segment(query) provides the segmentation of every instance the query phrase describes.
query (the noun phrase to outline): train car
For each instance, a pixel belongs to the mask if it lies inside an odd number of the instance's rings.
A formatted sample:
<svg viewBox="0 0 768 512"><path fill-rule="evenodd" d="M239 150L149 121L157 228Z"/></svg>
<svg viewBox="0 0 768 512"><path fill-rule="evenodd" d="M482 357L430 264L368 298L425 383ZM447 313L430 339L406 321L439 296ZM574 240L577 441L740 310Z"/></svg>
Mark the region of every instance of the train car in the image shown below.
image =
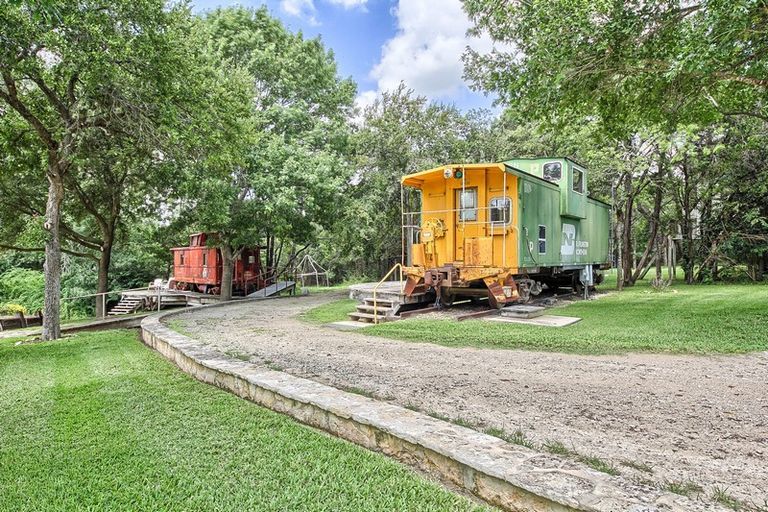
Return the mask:
<svg viewBox="0 0 768 512"><path fill-rule="evenodd" d="M487 297L491 305L499 307L516 302L524 302L541 291L544 287L572 286L578 290L601 282L603 270L610 268L609 251L609 205L589 196L587 169L569 158L519 158L497 163L447 165L404 176L401 181L405 188L418 191L416 202L420 207L413 212L403 211L404 251L406 283L406 295L434 289L438 301L448 305L457 297Z"/></svg>
<svg viewBox="0 0 768 512"><path fill-rule="evenodd" d="M216 234L196 233L190 236L190 242L188 247L177 247L171 249L173 256L173 276L170 286L178 290L187 290L216 295L220 293L222 278L222 259L220 250L215 247L209 247L206 242ZM259 247L244 248L234 260L233 277L233 294L246 295L265 286L264 274L262 270Z"/></svg>

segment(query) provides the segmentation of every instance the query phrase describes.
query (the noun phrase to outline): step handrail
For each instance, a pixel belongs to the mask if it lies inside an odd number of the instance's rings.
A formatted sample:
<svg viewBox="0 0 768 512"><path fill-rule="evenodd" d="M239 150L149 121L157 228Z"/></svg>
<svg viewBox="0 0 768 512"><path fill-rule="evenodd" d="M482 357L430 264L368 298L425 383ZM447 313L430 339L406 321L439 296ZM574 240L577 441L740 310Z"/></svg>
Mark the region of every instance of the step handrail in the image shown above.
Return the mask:
<svg viewBox="0 0 768 512"><path fill-rule="evenodd" d="M379 287L389 278L396 269L399 269L400 272L399 277L400 277L399 281L401 284L401 288L400 293L402 294L404 290L403 273L403 267L401 263L396 263L387 273L376 285L373 290L374 321L374 324L378 324L377 292Z"/></svg>

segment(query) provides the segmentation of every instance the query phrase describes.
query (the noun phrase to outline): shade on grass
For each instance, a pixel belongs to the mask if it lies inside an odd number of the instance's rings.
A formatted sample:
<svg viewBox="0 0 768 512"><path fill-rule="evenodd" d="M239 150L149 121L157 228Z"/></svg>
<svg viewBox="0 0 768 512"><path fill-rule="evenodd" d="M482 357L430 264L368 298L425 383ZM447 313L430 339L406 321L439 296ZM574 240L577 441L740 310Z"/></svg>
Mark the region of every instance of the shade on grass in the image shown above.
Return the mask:
<svg viewBox="0 0 768 512"><path fill-rule="evenodd" d="M207 510L258 511L315 510L475 510L474 504L423 478L391 460L309 428L208 385L196 382L140 343L133 331L111 331L79 335L64 341L17 346L6 340L0 341L0 510Z"/></svg>
<svg viewBox="0 0 768 512"><path fill-rule="evenodd" d="M430 342L450 346L469 346L493 348L523 349L595 354L625 352L698 353L741 353L768 349L768 285L680 285L662 292L655 291L646 284L619 292L610 292L596 300L575 302L569 305L548 310L549 314L580 317L581 321L571 326L560 328L471 320L463 322L416 318L373 326L359 332L402 340ZM330 304L307 313L308 318L329 318L336 312L339 317L355 307L347 302L340 302L335 306Z"/></svg>

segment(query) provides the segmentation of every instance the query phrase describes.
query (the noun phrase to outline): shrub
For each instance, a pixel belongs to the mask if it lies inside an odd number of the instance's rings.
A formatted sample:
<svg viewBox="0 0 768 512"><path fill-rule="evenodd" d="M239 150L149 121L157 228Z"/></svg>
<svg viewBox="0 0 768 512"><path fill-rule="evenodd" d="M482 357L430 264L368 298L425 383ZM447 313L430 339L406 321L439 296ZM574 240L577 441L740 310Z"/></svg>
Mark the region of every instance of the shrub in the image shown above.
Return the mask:
<svg viewBox="0 0 768 512"><path fill-rule="evenodd" d="M43 308L44 300L44 277L43 273L39 271L21 268L15 268L5 272L0 275L0 302L5 303L13 303L23 307L30 312L35 312Z"/></svg>
<svg viewBox="0 0 768 512"><path fill-rule="evenodd" d="M0 315L15 315L19 313L26 315L28 315L28 310L23 306L18 304L10 303L0 303Z"/></svg>

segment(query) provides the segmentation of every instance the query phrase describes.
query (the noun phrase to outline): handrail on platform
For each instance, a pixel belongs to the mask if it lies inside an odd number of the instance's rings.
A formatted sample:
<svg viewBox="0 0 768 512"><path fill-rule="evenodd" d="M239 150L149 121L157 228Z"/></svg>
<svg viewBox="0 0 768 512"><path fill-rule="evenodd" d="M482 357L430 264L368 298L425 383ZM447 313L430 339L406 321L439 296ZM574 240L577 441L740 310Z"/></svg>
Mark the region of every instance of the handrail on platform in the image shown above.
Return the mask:
<svg viewBox="0 0 768 512"><path fill-rule="evenodd" d="M400 293L402 294L404 290L403 273L403 267L401 263L398 263L393 266L381 280L376 285L373 290L374 323L375 324L379 323L378 322L377 293L378 289L390 276L398 268L400 272L399 277L400 277L399 281L401 284L401 288Z"/></svg>

